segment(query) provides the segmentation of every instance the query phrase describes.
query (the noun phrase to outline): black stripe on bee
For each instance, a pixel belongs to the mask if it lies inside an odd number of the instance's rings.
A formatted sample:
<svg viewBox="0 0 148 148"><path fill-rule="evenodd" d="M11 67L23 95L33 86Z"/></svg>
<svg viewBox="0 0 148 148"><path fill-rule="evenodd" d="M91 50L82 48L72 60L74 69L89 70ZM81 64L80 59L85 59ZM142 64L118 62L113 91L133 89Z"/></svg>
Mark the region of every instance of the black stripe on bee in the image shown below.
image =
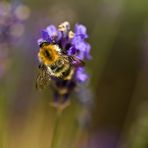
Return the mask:
<svg viewBox="0 0 148 148"><path fill-rule="evenodd" d="M62 72L62 74L64 78L68 76L69 75L71 71L71 67L69 65L69 67L66 71Z"/></svg>
<svg viewBox="0 0 148 148"><path fill-rule="evenodd" d="M59 72L63 70L65 65L64 60L60 59L58 60L53 64L50 66L51 70L55 73Z"/></svg>
<svg viewBox="0 0 148 148"><path fill-rule="evenodd" d="M69 75L71 71L71 66L69 65L64 65L63 68L60 68L54 72L55 76L56 76L60 79L65 79L68 75L69 77Z"/></svg>

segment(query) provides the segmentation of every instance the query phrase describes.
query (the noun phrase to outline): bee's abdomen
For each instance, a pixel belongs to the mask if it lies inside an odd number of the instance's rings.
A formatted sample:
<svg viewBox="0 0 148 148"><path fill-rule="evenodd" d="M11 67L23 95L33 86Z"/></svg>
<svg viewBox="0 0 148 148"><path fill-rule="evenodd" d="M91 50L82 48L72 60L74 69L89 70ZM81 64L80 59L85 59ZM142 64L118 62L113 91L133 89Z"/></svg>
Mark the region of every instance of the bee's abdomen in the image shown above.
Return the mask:
<svg viewBox="0 0 148 148"><path fill-rule="evenodd" d="M61 59L57 60L54 64L53 63L50 67L55 76L56 77L61 79L66 80L70 79L72 77L73 69L69 61L68 61L64 59Z"/></svg>
<svg viewBox="0 0 148 148"><path fill-rule="evenodd" d="M53 73L57 73L61 71L64 67L64 60L60 59L58 60L50 66L50 67L53 72Z"/></svg>
<svg viewBox="0 0 148 148"><path fill-rule="evenodd" d="M68 77L72 69L71 65L69 65L71 64L67 65L63 68L62 73L62 77L65 79Z"/></svg>

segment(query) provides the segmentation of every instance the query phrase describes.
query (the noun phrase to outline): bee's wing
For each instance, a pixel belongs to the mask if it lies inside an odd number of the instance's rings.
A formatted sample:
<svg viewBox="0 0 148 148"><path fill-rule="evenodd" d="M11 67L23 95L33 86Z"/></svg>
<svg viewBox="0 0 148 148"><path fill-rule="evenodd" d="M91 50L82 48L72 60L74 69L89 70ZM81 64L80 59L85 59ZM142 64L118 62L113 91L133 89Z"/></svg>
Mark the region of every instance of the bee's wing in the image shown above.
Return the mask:
<svg viewBox="0 0 148 148"><path fill-rule="evenodd" d="M48 87L48 86L50 82L50 76L47 70L47 67L45 65L41 64L39 66L39 70L36 80L36 88L40 90L44 89L44 88Z"/></svg>
<svg viewBox="0 0 148 148"><path fill-rule="evenodd" d="M72 65L76 67L81 67L85 66L85 65L84 61L83 61L79 59L74 56L70 56L69 58Z"/></svg>

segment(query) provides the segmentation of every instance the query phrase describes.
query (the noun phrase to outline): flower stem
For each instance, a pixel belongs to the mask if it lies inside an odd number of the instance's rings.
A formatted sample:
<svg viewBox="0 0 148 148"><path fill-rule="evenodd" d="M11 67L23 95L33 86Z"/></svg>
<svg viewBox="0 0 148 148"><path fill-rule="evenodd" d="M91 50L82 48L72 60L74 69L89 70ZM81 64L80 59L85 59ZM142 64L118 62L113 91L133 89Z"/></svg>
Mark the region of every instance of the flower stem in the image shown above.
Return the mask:
<svg viewBox="0 0 148 148"><path fill-rule="evenodd" d="M57 110L56 118L54 124L53 135L51 141L51 147L49 148L57 148L58 144L58 140L57 142L58 138L57 139L58 135L58 127L60 122L61 114L63 112L58 112Z"/></svg>

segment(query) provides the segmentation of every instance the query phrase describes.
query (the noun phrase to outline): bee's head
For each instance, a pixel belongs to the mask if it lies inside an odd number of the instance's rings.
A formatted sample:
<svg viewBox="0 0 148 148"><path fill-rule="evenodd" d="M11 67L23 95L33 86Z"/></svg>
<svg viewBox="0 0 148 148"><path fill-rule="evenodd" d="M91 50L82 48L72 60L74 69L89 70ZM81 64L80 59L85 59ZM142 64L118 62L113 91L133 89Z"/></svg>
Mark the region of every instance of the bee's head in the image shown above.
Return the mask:
<svg viewBox="0 0 148 148"><path fill-rule="evenodd" d="M52 60L52 54L49 48L45 48L44 51L44 53L43 53L45 57L49 60Z"/></svg>
<svg viewBox="0 0 148 148"><path fill-rule="evenodd" d="M43 64L48 65L52 64L58 56L59 56L57 51L55 50L55 46L52 44L47 43L43 43L38 54L39 59Z"/></svg>

